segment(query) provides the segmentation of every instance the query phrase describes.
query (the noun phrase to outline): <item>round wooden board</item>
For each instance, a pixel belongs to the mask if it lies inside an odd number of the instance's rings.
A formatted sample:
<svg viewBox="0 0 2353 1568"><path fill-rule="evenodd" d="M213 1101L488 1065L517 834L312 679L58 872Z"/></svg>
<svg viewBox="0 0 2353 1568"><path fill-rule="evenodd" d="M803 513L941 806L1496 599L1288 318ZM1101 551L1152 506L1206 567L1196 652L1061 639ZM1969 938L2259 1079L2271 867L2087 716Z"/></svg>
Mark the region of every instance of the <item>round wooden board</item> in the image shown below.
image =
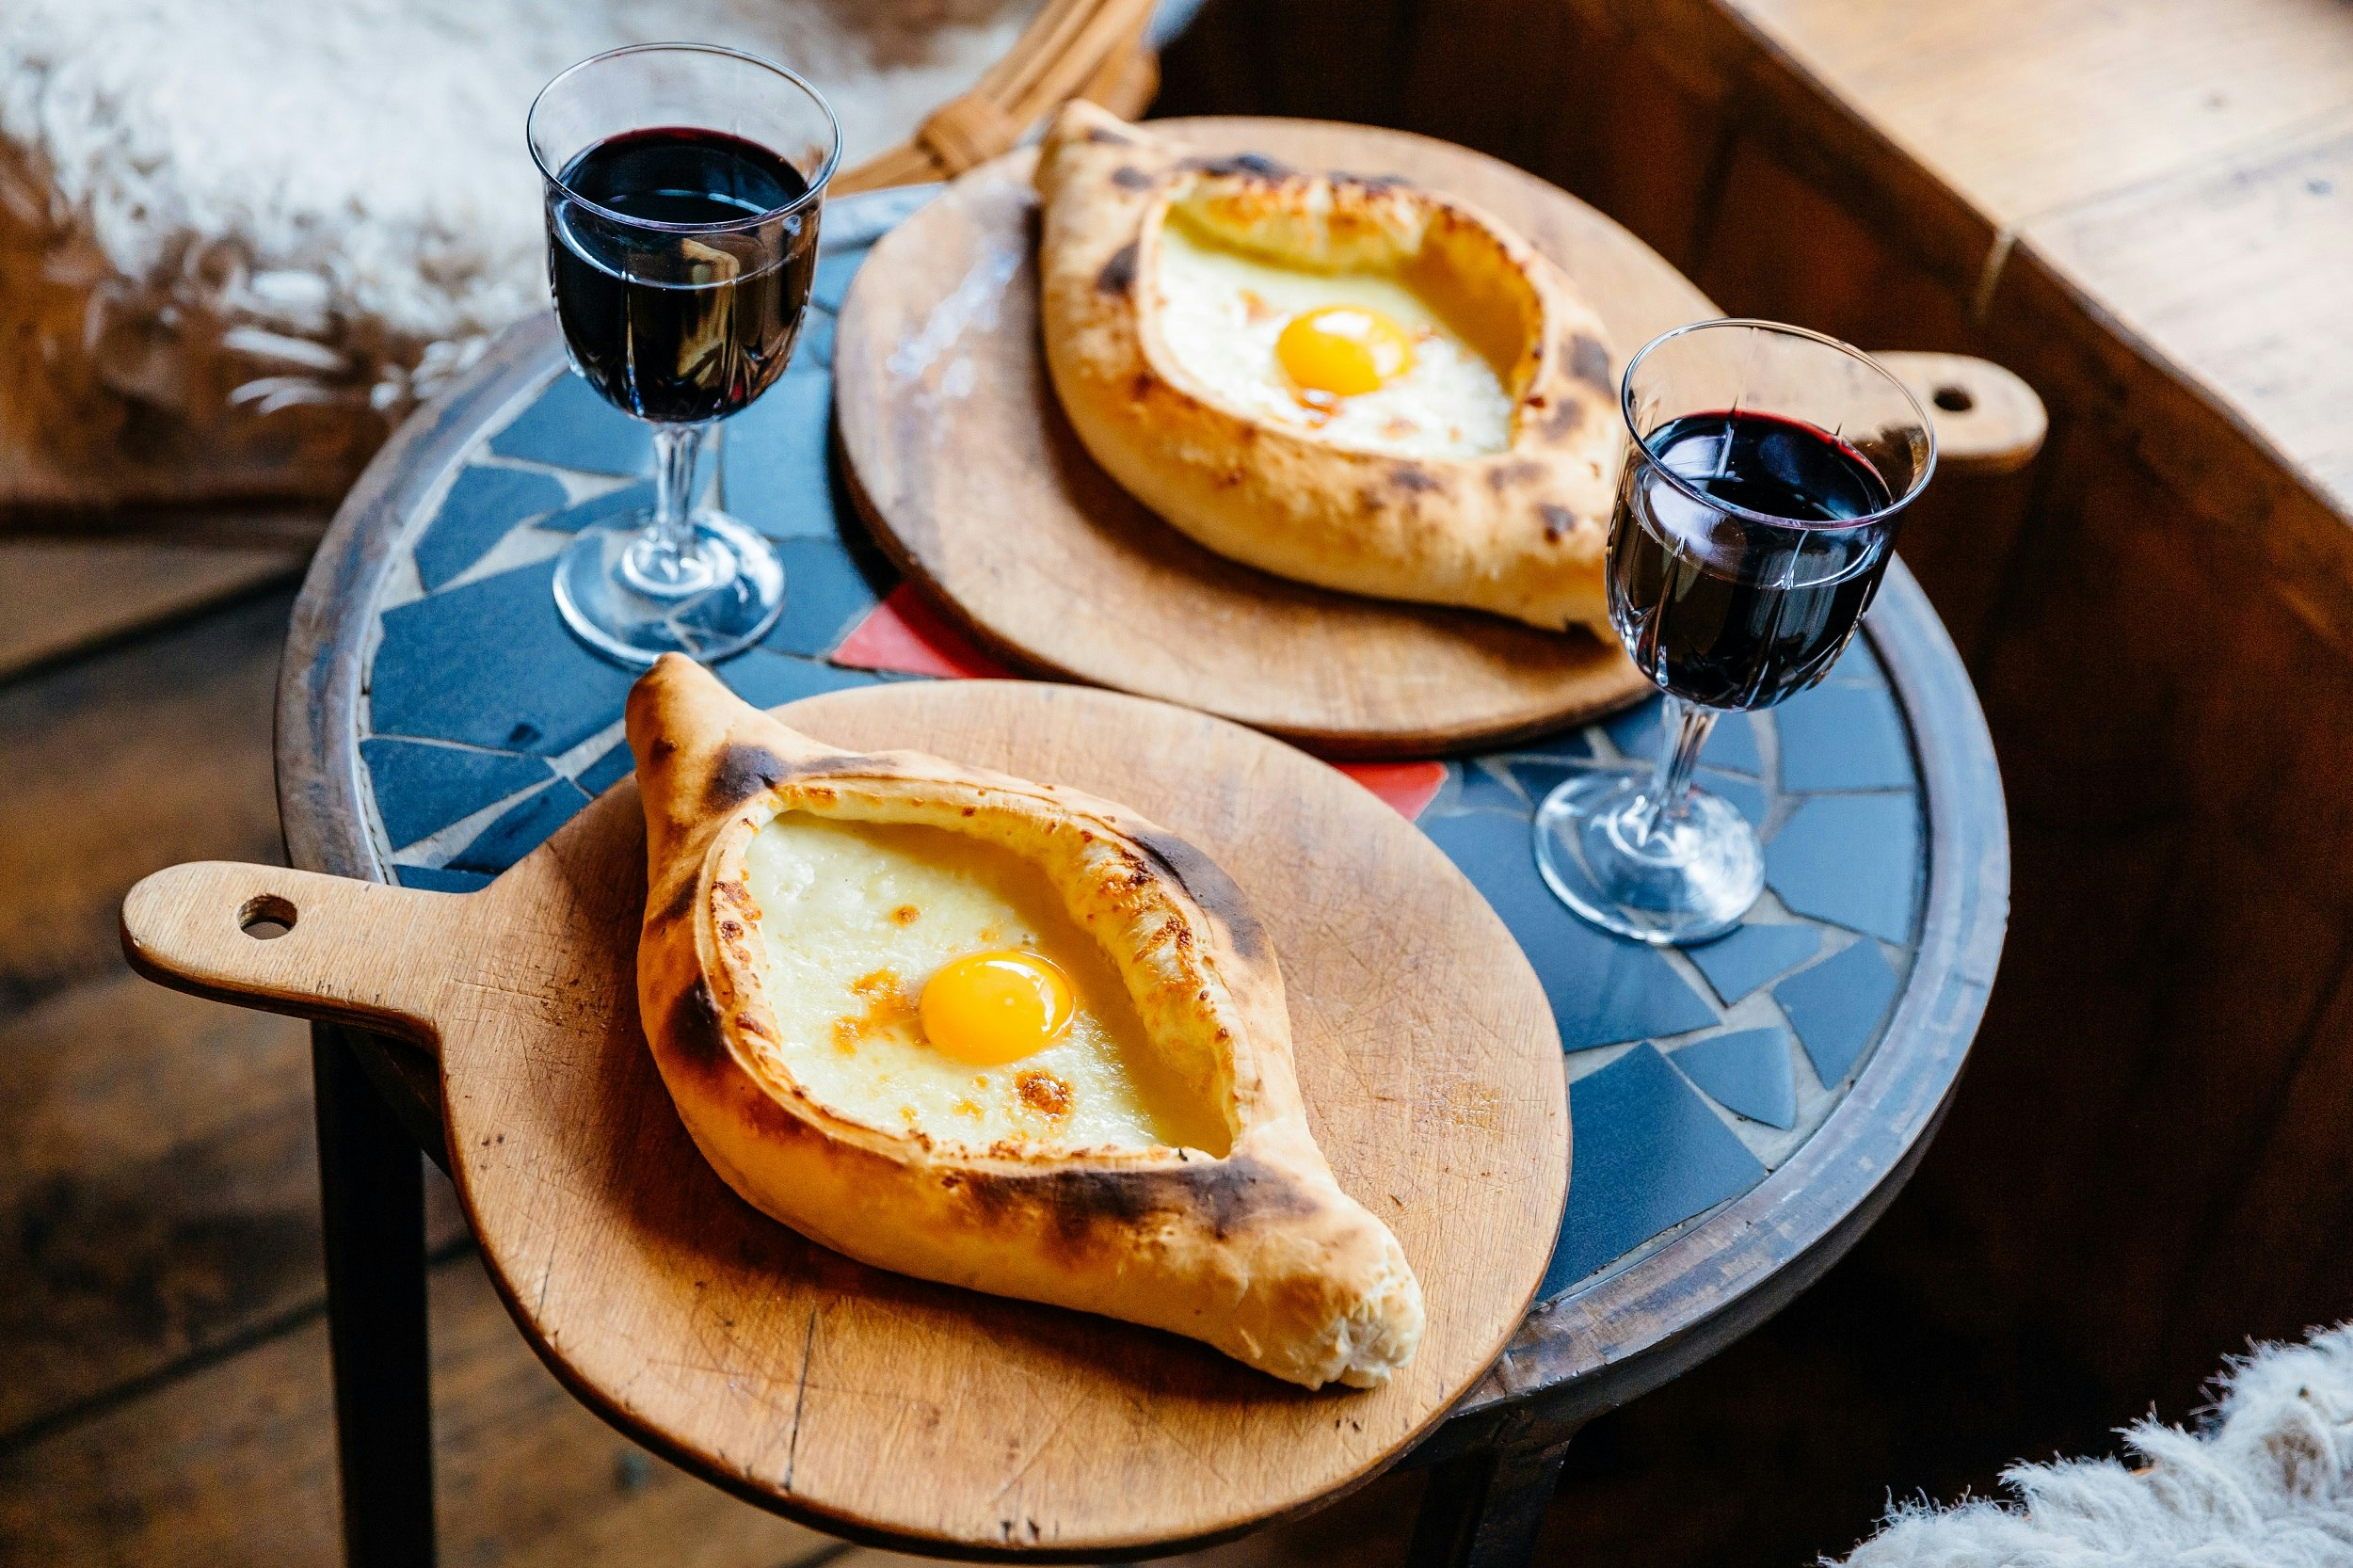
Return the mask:
<svg viewBox="0 0 2353 1568"><path fill-rule="evenodd" d="M1382 1390L1305 1392L1158 1331L912 1280L851 1263L753 1211L720 1183L678 1122L635 1018L635 951L644 898L644 834L633 778L613 787L483 892L456 897L264 867L179 867L135 892L124 916L144 970L212 995L439 1038L452 1170L493 1280L547 1363L579 1396L658 1450L742 1495L834 1531L940 1553L1122 1559L1233 1535L1366 1480L1446 1415L1518 1330L1552 1251L1568 1180L1568 1105L1560 1040L1541 984L1499 919L1430 840L1346 776L1265 736L1201 713L1111 693L1020 681L898 683L825 695L781 711L809 735L854 749L910 747L1126 801L1208 852L1240 880L1267 923L1284 970L1301 1081L1314 1132L1343 1187L1392 1226L1425 1288L1429 1322L1416 1360ZM293 903L295 929L267 943L239 934L235 912L266 894Z"/></svg>
<svg viewBox="0 0 2353 1568"><path fill-rule="evenodd" d="M1426 756L1536 734L1625 705L1652 688L1617 648L1581 632L1551 634L1483 615L1362 599L1278 579L1212 554L1152 516L1092 463L1064 417L1047 376L1038 340L1032 151L1020 151L968 173L875 246L845 301L835 351L836 408L855 499L886 550L988 647L1016 664L1200 708L1344 757ZM1481 153L1409 134L1296 120L1205 119L1156 121L1150 128L1221 152L1260 151L1298 167L1395 174L1473 201L1513 226L1569 271L1607 323L1619 357L1667 328L1717 313L1706 298L1633 235L1562 191Z"/></svg>

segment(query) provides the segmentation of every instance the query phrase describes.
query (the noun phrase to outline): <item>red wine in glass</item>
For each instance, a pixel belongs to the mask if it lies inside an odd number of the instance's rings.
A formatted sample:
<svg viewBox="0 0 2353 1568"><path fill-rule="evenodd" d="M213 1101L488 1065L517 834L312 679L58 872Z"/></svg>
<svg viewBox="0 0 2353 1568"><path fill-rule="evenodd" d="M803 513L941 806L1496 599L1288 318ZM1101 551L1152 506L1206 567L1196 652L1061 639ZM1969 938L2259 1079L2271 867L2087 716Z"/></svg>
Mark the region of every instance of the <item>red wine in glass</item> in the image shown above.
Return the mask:
<svg viewBox="0 0 2353 1568"><path fill-rule="evenodd" d="M1608 576L1611 617L1631 657L1665 692L1713 709L1753 709L1773 705L1819 680L1843 650L1884 572L1898 518L1854 526L1890 505L1890 488L1865 455L1830 434L1796 420L1757 412L1725 411L1682 415L1650 434L1654 462L1627 464L1610 539Z"/></svg>
<svg viewBox="0 0 2353 1568"><path fill-rule="evenodd" d="M839 125L821 93L785 67L713 44L663 43L625 47L592 57L557 75L533 103L525 132L541 181L552 291L571 366L610 404L650 426L654 482L650 506L584 526L557 558L552 590L563 620L585 645L623 664L644 665L673 650L712 664L765 637L784 609L785 569L776 544L726 510L697 481L699 455L711 432L784 376L813 284L824 192L840 155Z"/></svg>
<svg viewBox="0 0 2353 1568"><path fill-rule="evenodd" d="M1755 832L1732 802L1694 780L1698 755L1722 712L1769 708L1821 680L1846 648L1889 565L1899 517L1934 472L1934 432L1913 395L1881 366L1837 340L1778 323L1727 318L1662 333L1634 356L1622 378L1621 408L1630 438L1605 563L1609 616L1628 657L1663 691L1661 751L1649 768L1601 761L1574 772L1539 802L1534 826L1536 860L1547 886L1584 920L1618 935L1657 944L1705 941L1736 926L1764 890L1764 855Z"/></svg>
<svg viewBox="0 0 2353 1568"><path fill-rule="evenodd" d="M698 424L726 417L758 398L786 369L813 280L818 226L812 221L772 235L710 227L744 224L792 204L808 190L805 177L775 152L722 131L681 127L634 130L609 137L583 151L562 169L561 183L584 201L633 222L623 230L569 204L560 205L550 226L551 272L559 319L575 366L610 402L640 417L664 424Z"/></svg>

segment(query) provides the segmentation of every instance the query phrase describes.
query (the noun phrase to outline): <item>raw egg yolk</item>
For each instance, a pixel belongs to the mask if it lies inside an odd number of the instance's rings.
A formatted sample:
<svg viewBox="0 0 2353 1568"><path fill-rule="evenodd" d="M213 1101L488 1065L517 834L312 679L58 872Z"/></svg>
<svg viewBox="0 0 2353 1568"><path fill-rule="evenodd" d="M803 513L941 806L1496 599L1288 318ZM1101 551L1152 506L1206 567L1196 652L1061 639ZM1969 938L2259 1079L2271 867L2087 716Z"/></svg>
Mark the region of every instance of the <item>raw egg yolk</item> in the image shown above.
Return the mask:
<svg viewBox="0 0 2353 1568"><path fill-rule="evenodd" d="M1375 311L1353 305L1321 308L1296 316L1284 328L1275 344L1276 358L1288 376L1300 390L1344 397L1371 392L1412 367L1413 355L1409 337L1393 320Z"/></svg>
<svg viewBox="0 0 2353 1568"><path fill-rule="evenodd" d="M985 1066L1008 1064L1048 1047L1068 1031L1076 1006L1068 978L1048 959L1030 952L1002 951L966 955L950 962L934 973L920 995L919 1011L923 1032L933 1047L964 1063Z"/></svg>

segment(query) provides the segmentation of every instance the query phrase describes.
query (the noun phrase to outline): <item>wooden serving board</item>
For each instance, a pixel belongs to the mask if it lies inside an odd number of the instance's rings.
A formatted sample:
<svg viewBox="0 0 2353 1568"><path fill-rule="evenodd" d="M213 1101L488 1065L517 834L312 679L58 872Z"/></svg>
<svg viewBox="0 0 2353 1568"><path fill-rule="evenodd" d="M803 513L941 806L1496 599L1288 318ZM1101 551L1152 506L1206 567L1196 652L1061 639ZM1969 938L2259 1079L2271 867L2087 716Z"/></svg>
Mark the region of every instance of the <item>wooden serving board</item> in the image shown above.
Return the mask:
<svg viewBox="0 0 2353 1568"><path fill-rule="evenodd" d="M1554 1245L1569 1170L1566 1094L1559 1039L1539 981L1501 922L1439 849L1354 781L1289 747L1211 716L1110 693L1016 681L884 685L815 697L781 712L808 734L853 749L909 747L1124 800L1210 853L1255 898L1283 963L1310 1122L1342 1185L1393 1227L1424 1286L1430 1319L1417 1359L1383 1390L1306 1393L1157 1331L885 1274L822 1249L737 1200L690 1144L651 1063L632 1000L646 853L634 780L616 786L483 892L450 896L261 866L194 864L156 873L123 906L125 949L143 974L200 994L396 1032L439 1051L452 1170L492 1278L544 1360L582 1399L647 1444L746 1497L837 1532L962 1555L1123 1557L1216 1539L1296 1511L1380 1469L1466 1392L1521 1321ZM292 923L273 941L240 929L258 916Z"/></svg>
<svg viewBox="0 0 2353 1568"><path fill-rule="evenodd" d="M1034 152L1023 150L968 172L874 247L846 299L835 351L837 413L855 499L886 551L991 649L1016 664L1196 707L1344 756L1429 756L1534 734L1621 707L1652 689L1618 648L1581 632L1553 634L1484 615L1358 598L1278 579L1211 553L1154 517L1092 463L1064 417L1044 368L1036 309ZM1707 299L1638 239L1562 191L1478 152L1408 134L1313 121L1205 118L1159 121L1149 127L1221 152L1261 151L1296 167L1394 174L1472 201L1507 222L1566 269L1606 321L1619 359L1663 329L1718 313Z"/></svg>

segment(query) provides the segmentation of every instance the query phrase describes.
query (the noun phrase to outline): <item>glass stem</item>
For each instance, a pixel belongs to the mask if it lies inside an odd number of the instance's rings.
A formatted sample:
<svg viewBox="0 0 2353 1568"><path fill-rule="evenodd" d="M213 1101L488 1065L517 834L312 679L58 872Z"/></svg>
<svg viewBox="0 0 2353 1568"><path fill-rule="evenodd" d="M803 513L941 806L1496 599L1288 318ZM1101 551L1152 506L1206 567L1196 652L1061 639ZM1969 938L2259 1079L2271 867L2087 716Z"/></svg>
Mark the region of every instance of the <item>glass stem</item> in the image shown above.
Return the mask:
<svg viewBox="0 0 2353 1568"><path fill-rule="evenodd" d="M1691 780L1699 754L1720 715L1719 711L1667 695L1662 712L1662 744L1649 787L1627 822L1638 842L1647 841L1661 824L1677 822L1687 814Z"/></svg>
<svg viewBox="0 0 2353 1568"><path fill-rule="evenodd" d="M656 467L655 549L661 558L674 564L691 552L694 542L692 517L693 487L699 455L709 427L704 424L664 424L654 425L653 440Z"/></svg>

